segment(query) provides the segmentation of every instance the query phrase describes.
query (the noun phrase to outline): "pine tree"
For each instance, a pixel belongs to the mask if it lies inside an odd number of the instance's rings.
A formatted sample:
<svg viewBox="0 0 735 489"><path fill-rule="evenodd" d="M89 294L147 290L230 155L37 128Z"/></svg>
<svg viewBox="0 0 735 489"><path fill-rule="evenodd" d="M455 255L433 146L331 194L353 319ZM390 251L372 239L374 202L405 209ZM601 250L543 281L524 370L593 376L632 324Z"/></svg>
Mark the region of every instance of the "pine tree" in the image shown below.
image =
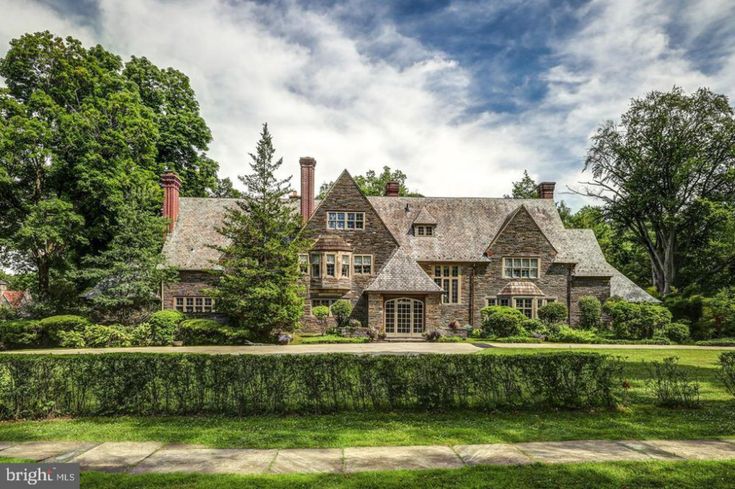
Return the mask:
<svg viewBox="0 0 735 489"><path fill-rule="evenodd" d="M223 254L222 267L217 285L212 291L218 311L226 314L241 327L251 330L257 335L262 336L281 331L291 331L296 327L303 312L303 299L298 281L300 277L298 253L306 249L306 242L300 235L301 219L288 203L287 195L291 192L290 179L278 180L274 174L282 164L282 158L272 162L275 152L267 124L264 124L255 154L250 154L252 173L238 177L247 189L240 201L227 211L223 227L219 231L230 243L226 246L216 248Z"/></svg>

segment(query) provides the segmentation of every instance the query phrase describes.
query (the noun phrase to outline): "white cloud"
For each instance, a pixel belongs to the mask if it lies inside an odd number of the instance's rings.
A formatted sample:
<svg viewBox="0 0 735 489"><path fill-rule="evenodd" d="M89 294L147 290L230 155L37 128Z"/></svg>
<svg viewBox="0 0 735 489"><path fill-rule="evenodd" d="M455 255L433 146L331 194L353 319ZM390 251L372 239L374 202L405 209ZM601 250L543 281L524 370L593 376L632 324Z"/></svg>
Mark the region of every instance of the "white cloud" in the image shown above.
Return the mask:
<svg viewBox="0 0 735 489"><path fill-rule="evenodd" d="M477 102L471 94L472 73L452 58L403 34L386 17L372 35L350 33L329 10L307 10L293 2L272 6L211 0L176 2L157 0L102 0L93 28L33 2L0 0L0 54L6 49L8 40L28 31L48 29L63 35L72 34L87 43L98 42L122 56L145 55L158 65L173 66L189 75L215 139L209 154L220 162L223 176L233 177L247 170L247 152L253 150L262 121L270 124L278 151L285 158L284 173L298 174L298 156L309 155L316 157L318 181L334 179L344 167L355 174L387 164L408 173L412 186L429 195L500 196L526 167L537 179L560 181L561 186L576 182L589 135L602 120L617 117L627 106L629 99L652 89L667 89L676 84L688 89L707 84L732 96L734 58L731 54L716 73L704 75L686 59L685 46L672 47L666 27L678 10L664 1L596 0L578 12L581 29L551 43L554 66L541 76L550 84L547 96L534 108L515 116L487 112L468 118L467 109ZM710 6L722 15L691 15L689 43L729 11L728 3L712 1ZM456 12L466 8L459 4L448 9ZM484 15L476 6L472 16ZM382 60L374 54L386 52Z"/></svg>

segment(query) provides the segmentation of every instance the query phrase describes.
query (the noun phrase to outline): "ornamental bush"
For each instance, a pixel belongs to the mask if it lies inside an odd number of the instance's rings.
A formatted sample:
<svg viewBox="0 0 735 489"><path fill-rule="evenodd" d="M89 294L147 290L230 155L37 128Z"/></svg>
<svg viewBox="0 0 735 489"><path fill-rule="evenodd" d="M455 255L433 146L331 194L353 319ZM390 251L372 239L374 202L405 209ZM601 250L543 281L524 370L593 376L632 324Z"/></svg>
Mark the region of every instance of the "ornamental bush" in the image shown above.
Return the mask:
<svg viewBox="0 0 735 489"><path fill-rule="evenodd" d="M84 331L84 342L87 347L95 348L116 347L127 347L132 345L133 338L128 328L118 325L88 325Z"/></svg>
<svg viewBox="0 0 735 489"><path fill-rule="evenodd" d="M552 342L565 343L582 343L586 344L593 343L598 343L601 341L594 331L573 328L565 324L559 324L555 326L555 331L549 336L548 340Z"/></svg>
<svg viewBox="0 0 735 489"><path fill-rule="evenodd" d="M162 310L154 313L147 322L140 325L136 328L136 336L139 343L145 345L163 346L172 344L177 327L185 318L184 314L178 311L172 310Z"/></svg>
<svg viewBox="0 0 735 489"><path fill-rule="evenodd" d="M735 397L735 352L725 352L720 355L721 376L726 388Z"/></svg>
<svg viewBox="0 0 735 489"><path fill-rule="evenodd" d="M230 327L211 319L191 319L180 322L176 335L176 339L180 340L186 345L235 345L244 344L248 342L249 335L247 331Z"/></svg>
<svg viewBox="0 0 735 489"><path fill-rule="evenodd" d="M656 404L660 406L669 407L677 407L694 408L700 406L700 387L698 383L690 380L686 377L685 371L678 366L678 357L669 357L660 362L652 362L650 370L650 379L648 382L648 387L656 399Z"/></svg>
<svg viewBox="0 0 735 489"><path fill-rule="evenodd" d="M331 307L332 314L336 321L338 327L347 327L349 322L350 315L352 314L353 307L351 302L344 299L340 299L334 303Z"/></svg>
<svg viewBox="0 0 735 489"><path fill-rule="evenodd" d="M601 323L602 306L600 300L594 296L584 296L579 299L580 321L580 327L584 329L595 329L599 327Z"/></svg>
<svg viewBox="0 0 735 489"><path fill-rule="evenodd" d="M682 343L686 341L690 338L690 329L688 325L681 323L671 323L656 331L654 338L657 336L662 336L676 343Z"/></svg>
<svg viewBox="0 0 735 489"><path fill-rule="evenodd" d="M328 318L330 314L330 310L328 306L323 305L312 308L312 315L316 318L319 325L321 334L325 335L328 323Z"/></svg>
<svg viewBox="0 0 735 489"><path fill-rule="evenodd" d="M58 332L65 331L76 331L80 332L92 324L89 320L83 317L74 315L59 315L49 317L42 319L38 322L40 329L39 333L38 346L58 346L61 339Z"/></svg>
<svg viewBox="0 0 735 489"><path fill-rule="evenodd" d="M604 310L611 318L611 325L614 336L619 339L649 339L653 337L655 332L670 324L672 319L671 312L666 308L658 304L644 302L640 303L629 302L621 299L609 299L604 306Z"/></svg>
<svg viewBox="0 0 735 489"><path fill-rule="evenodd" d="M528 333L523 329L522 324L528 319L524 314L515 308L504 306L487 306L481 310L483 335L488 337L495 336L499 337L516 336L524 336Z"/></svg>
<svg viewBox="0 0 735 489"><path fill-rule="evenodd" d="M6 350L11 349L31 348L36 346L39 340L40 334L40 327L37 320L15 320L13 321L4 321L0 322L0 349Z"/></svg>
<svg viewBox="0 0 735 489"><path fill-rule="evenodd" d="M563 303L557 302L552 302L543 306L538 309L538 316L544 323L549 324L560 323L565 322L568 318L568 309Z"/></svg>
<svg viewBox="0 0 735 489"><path fill-rule="evenodd" d="M621 383L619 363L610 357L593 353L559 352L534 355L361 355L339 354L313 355L234 355L123 353L65 355L32 354L28 355L0 354L0 378L14 389L0 389L0 418L102 415L259 415L269 413L317 413L355 410L486 409L613 407L616 403Z"/></svg>

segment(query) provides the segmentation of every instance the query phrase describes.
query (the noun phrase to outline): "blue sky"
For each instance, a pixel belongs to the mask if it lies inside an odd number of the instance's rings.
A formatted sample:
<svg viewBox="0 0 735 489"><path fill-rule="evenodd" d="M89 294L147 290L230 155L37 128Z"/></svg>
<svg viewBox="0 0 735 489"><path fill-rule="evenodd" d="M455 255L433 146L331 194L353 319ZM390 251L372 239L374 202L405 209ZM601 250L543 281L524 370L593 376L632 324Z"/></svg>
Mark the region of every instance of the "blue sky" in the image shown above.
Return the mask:
<svg viewBox="0 0 735 489"><path fill-rule="evenodd" d="M247 172L246 153L253 148L261 122L269 121L279 153L285 157L284 173L296 173L299 155L315 156L319 181L334 179L343 167L357 174L386 164L408 173L411 186L428 195L501 196L526 168L537 180L556 180L561 193L586 179L581 172L590 135L604 120L618 118L633 97L678 85L689 91L705 85L732 98L735 85L735 3L730 0L593 0L589 1L513 0L502 2L436 1L367 2L303 1L250 2L236 1L100 0L66 1L0 0L0 55L10 39L28 31L48 29L60 35L72 35L89 44L100 43L124 57L143 54L159 65L173 66L189 74L215 138L209 153L220 162L224 177ZM580 197L559 195L576 207L584 203Z"/></svg>

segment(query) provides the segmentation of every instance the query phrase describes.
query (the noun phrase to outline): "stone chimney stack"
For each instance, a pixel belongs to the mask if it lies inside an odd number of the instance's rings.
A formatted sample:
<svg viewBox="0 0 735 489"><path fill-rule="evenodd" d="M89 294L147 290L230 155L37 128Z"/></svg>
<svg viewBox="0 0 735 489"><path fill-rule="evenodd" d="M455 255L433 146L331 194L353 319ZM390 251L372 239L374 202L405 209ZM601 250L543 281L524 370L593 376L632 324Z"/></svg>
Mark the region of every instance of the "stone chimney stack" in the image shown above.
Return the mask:
<svg viewBox="0 0 735 489"><path fill-rule="evenodd" d="M399 196L400 190L400 185L398 182L394 181L388 181L385 186L385 190L384 195L387 196L391 197L395 197Z"/></svg>
<svg viewBox="0 0 735 489"><path fill-rule="evenodd" d="M166 172L161 177L161 181L164 192L164 198L162 215L169 220L169 232L173 232L179 212L179 198L181 182L178 176L172 172Z"/></svg>
<svg viewBox="0 0 735 489"><path fill-rule="evenodd" d="M554 199L555 182L541 182L538 186L538 192L539 198L544 199Z"/></svg>
<svg viewBox="0 0 735 489"><path fill-rule="evenodd" d="M315 210L315 170L316 160L311 157L301 157L299 161L301 169L301 204L300 206L303 222L307 222Z"/></svg>

